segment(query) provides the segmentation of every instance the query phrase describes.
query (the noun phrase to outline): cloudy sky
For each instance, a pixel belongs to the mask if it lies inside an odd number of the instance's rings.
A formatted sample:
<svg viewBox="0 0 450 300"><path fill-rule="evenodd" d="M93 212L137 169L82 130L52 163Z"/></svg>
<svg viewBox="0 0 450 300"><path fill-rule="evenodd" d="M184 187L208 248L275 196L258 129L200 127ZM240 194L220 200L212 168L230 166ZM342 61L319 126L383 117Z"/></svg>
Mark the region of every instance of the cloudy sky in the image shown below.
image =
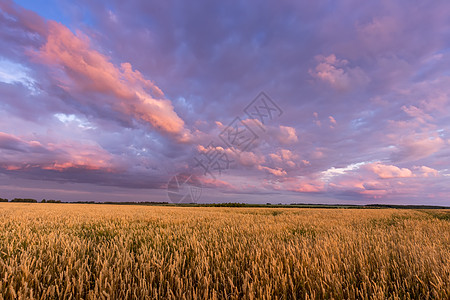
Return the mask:
<svg viewBox="0 0 450 300"><path fill-rule="evenodd" d="M372 2L350 1L64 1L0 0L0 198L25 197L59 199L66 201L167 201L167 183L176 174L193 174L204 187L199 202L300 203L384 203L450 205L450 1L384 1Z"/></svg>

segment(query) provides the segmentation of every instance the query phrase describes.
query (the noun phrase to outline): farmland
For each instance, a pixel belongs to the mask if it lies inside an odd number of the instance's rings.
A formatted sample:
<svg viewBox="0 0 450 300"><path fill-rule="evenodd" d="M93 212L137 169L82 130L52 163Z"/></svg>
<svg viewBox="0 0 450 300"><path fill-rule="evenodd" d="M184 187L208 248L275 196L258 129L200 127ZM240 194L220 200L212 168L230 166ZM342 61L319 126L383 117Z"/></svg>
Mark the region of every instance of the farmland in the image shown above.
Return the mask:
<svg viewBox="0 0 450 300"><path fill-rule="evenodd" d="M343 298L355 299L419 298L450 299L450 212L445 210L350 209L256 208L140 206L80 204L0 203L0 299L36 299L57 298L110 299L302 299Z"/></svg>

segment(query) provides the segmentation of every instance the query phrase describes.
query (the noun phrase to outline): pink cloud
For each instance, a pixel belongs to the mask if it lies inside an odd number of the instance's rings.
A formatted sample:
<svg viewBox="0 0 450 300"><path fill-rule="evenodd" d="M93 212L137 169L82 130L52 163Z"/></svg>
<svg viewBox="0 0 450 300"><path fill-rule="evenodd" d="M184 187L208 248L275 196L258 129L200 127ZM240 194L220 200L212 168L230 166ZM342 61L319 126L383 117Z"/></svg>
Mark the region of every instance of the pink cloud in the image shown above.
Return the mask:
<svg viewBox="0 0 450 300"><path fill-rule="evenodd" d="M396 143L399 150L394 155L396 159L404 161L409 160L416 160L427 157L439 151L447 143L443 139L435 134L431 135L427 134L413 134L415 135L405 137Z"/></svg>
<svg viewBox="0 0 450 300"><path fill-rule="evenodd" d="M0 132L0 166L5 169L10 170L24 170L30 168L38 168L44 170L54 170L61 171L72 168L90 170L102 170L106 172L112 172L118 167L113 164L113 159L112 155L97 145L65 142L56 144L51 143L45 144L35 141L28 141L20 137L2 132Z"/></svg>
<svg viewBox="0 0 450 300"><path fill-rule="evenodd" d="M278 140L283 144L292 144L297 142L298 140L297 134L295 128L286 126L282 126L280 125L279 129L279 133L277 136Z"/></svg>
<svg viewBox="0 0 450 300"><path fill-rule="evenodd" d="M258 166L256 167L260 170L268 171L267 172L275 176L286 176L287 174L288 173L284 170L280 168L272 168L265 166Z"/></svg>
<svg viewBox="0 0 450 300"><path fill-rule="evenodd" d="M402 168L392 165L387 165L379 162L366 164L354 169L341 172L330 178L323 178L328 181L327 191L334 193L353 194L359 195L365 198L376 199L390 199L393 197L405 197L405 195L422 195L429 189L429 185L433 179L432 177L439 177L440 175L438 171L432 168L425 166L418 166L411 168Z"/></svg>
<svg viewBox="0 0 450 300"><path fill-rule="evenodd" d="M210 188L217 188L225 190L231 192L229 191L233 191L238 190L233 185L223 180L215 179L213 179L209 177L201 176L199 179L203 186L203 187Z"/></svg>
<svg viewBox="0 0 450 300"><path fill-rule="evenodd" d="M337 125L337 123L333 116L329 116L329 120L332 125Z"/></svg>
<svg viewBox="0 0 450 300"><path fill-rule="evenodd" d="M244 152L239 155L240 156L235 156L234 158L239 160L239 163L244 166L256 166L261 164L265 162L265 160L264 156L260 155L255 154L257 153L249 152Z"/></svg>
<svg viewBox="0 0 450 300"><path fill-rule="evenodd" d="M45 149L41 144L40 142L36 141L31 141L27 142L16 136L2 132L0 132L0 148L8 150L10 150L22 152L35 152L44 151Z"/></svg>
<svg viewBox="0 0 450 300"><path fill-rule="evenodd" d="M300 177L296 177L294 178L289 178L285 181L282 183L282 187L286 190L295 192L304 193L313 193L322 192L326 190L324 182L318 179L311 179Z"/></svg>
<svg viewBox="0 0 450 300"><path fill-rule="evenodd" d="M325 183L321 180L317 178L311 178L300 176L294 177L287 177L281 178L275 181L271 180L267 180L262 184L266 189L270 189L278 191L288 191L300 193L315 193L322 192L326 191Z"/></svg>
<svg viewBox="0 0 450 300"><path fill-rule="evenodd" d="M103 98L107 105L114 110L150 124L159 131L172 135L179 141L184 142L189 140L191 136L190 132L184 128L184 122L176 113L170 101L164 98L162 91L150 80L146 80L140 72L132 69L131 63L123 63L119 68L111 63L110 59L93 48L88 37L78 30L76 36L65 26L49 20L48 24L49 30L46 43L39 52L34 54L35 58L52 67L56 68L54 75L59 81L61 87L72 92L88 92L104 94L114 96ZM86 97L85 104L90 105L91 97Z"/></svg>
<svg viewBox="0 0 450 300"><path fill-rule="evenodd" d="M299 156L291 151L292 150L284 149L280 149L275 153L273 153L269 154L269 156L275 164L275 165L293 168L294 167L296 166L296 161L298 160Z"/></svg>
<svg viewBox="0 0 450 300"><path fill-rule="evenodd" d="M319 55L315 57L318 63L314 70L309 70L310 75L328 84L336 90L345 91L357 86L362 86L367 84L370 80L361 68L357 67L352 68L348 66L349 62L344 59L338 59L334 53L328 56Z"/></svg>
<svg viewBox="0 0 450 300"><path fill-rule="evenodd" d="M410 170L406 168L400 168L396 166L392 165L386 165L379 163L373 163L365 166L365 168L366 168L379 176L379 178L385 179L392 178L412 177L414 176L411 170Z"/></svg>
<svg viewBox="0 0 450 300"><path fill-rule="evenodd" d="M427 114L419 108L413 105L405 106L404 104L401 109L407 114L412 117L416 119L419 123L424 124L433 120L433 118L428 114Z"/></svg>
<svg viewBox="0 0 450 300"><path fill-rule="evenodd" d="M435 169L425 166L421 166L419 167L415 167L414 169L418 171L420 176L425 177L435 177L439 176L439 172Z"/></svg>
<svg viewBox="0 0 450 300"><path fill-rule="evenodd" d="M365 191L361 191L360 194L366 196L370 198L376 199L380 199L386 196L389 192L385 190L363 190Z"/></svg>
<svg viewBox="0 0 450 300"><path fill-rule="evenodd" d="M439 196L441 203L448 200L448 149L449 63L448 42L443 39L447 31L448 5L423 6L421 11L402 3L382 3L360 6L351 1L341 3L328 10L321 4L293 10L290 3L274 4L280 12L295 12L291 17L277 19L271 6L256 6L249 2L237 7L219 2L208 7L209 13L203 13L197 6L176 3L160 6L158 10L135 3L119 9L86 3L80 7L80 12L88 14L93 21L82 25L77 18L60 17L73 31L60 24L46 20L8 0L0 2L0 35L5 44L0 49L0 56L26 68L26 73L36 84L37 95L32 95L20 81L0 83L2 130L16 135L0 135L0 162L5 169L2 173L26 177L33 169L36 178L46 176L55 181L65 178L114 185L161 188L167 174L191 167L191 147L176 144L154 133L158 132L179 142L188 141L206 146L236 116L242 116L242 111L257 89L266 89L284 112L282 117L262 126L255 126L255 120L244 120L259 136L252 151L237 155L230 149L223 149L236 164L217 181L205 184L223 191L268 192L265 188L274 190L288 202L294 191L301 193L325 192L316 199L352 199L383 198L387 201L426 201L426 195ZM227 22L206 31L203 25L224 17L233 21L237 9L250 17L239 20L238 25ZM15 73L12 67L1 67L0 71L7 75ZM75 117L71 122L60 121L57 115ZM308 199L314 199L309 195L294 195ZM305 26L312 31L297 31ZM62 10L71 8L63 3Z"/></svg>
<svg viewBox="0 0 450 300"><path fill-rule="evenodd" d="M23 8L16 4L12 1L0 1L0 10L1 10L14 17L18 23L19 23L30 32L36 32L41 35L45 35L47 31L47 25L44 19L43 19L36 13L30 10Z"/></svg>
<svg viewBox="0 0 450 300"><path fill-rule="evenodd" d="M328 119L329 117L329 121L331 125L330 126L331 129L334 129L337 124L337 123L333 116L329 116Z"/></svg>

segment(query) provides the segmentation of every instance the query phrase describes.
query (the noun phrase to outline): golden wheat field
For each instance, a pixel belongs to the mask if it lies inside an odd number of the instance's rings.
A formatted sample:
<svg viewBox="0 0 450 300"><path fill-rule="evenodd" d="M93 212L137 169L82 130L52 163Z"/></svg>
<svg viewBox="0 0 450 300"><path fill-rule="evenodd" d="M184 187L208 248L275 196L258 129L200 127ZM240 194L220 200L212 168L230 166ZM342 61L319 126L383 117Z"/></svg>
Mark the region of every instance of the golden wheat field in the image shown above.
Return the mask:
<svg viewBox="0 0 450 300"><path fill-rule="evenodd" d="M24 204L0 203L0 299L332 299L450 299L450 232L449 211L439 210L426 211L383 209L308 209L127 206L78 204Z"/></svg>

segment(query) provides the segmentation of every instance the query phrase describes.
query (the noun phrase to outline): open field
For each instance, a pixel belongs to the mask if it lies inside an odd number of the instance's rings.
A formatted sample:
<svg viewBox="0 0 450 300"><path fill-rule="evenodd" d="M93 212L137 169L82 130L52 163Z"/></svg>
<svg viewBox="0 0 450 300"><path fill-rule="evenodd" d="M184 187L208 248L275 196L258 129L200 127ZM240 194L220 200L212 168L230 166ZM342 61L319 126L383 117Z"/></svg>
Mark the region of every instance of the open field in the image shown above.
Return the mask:
<svg viewBox="0 0 450 300"><path fill-rule="evenodd" d="M127 206L70 204L34 204L0 203L0 299L58 298L167 299L248 299L371 298L375 299L398 298L424 299L429 298L450 299L450 212L446 210L348 209L307 209Z"/></svg>

